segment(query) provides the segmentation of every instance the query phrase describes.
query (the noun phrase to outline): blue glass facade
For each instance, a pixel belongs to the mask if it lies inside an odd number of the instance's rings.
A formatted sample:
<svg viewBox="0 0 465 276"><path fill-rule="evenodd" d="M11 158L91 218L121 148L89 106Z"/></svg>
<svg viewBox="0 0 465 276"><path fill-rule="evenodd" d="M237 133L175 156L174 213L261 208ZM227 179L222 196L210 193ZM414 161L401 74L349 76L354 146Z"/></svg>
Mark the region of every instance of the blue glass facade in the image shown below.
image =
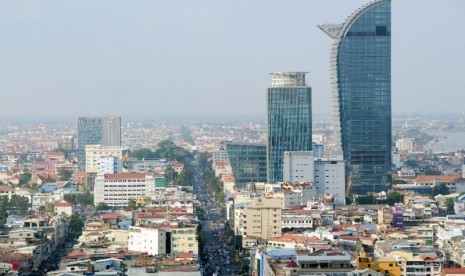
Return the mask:
<svg viewBox="0 0 465 276"><path fill-rule="evenodd" d="M312 150L312 127L311 104L311 88L305 85L305 73L273 73L273 85L267 91L267 183L273 183L283 181L283 159L285 151L308 151Z"/></svg>
<svg viewBox="0 0 465 276"><path fill-rule="evenodd" d="M239 188L243 188L248 182L265 182L267 179L266 154L266 145L248 144L243 144L231 143L226 145L226 149L228 153L229 160L236 183Z"/></svg>
<svg viewBox="0 0 465 276"><path fill-rule="evenodd" d="M78 147L77 151L78 161L78 170L85 170L85 146L88 145L117 146L121 146L121 117L80 117L78 120Z"/></svg>
<svg viewBox="0 0 465 276"><path fill-rule="evenodd" d="M335 40L330 55L331 83L333 91L336 138L343 152L347 167L347 181L350 193L357 194L384 191L390 187L391 151L391 0L379 0L368 4L355 12L342 25L324 25L318 26Z"/></svg>

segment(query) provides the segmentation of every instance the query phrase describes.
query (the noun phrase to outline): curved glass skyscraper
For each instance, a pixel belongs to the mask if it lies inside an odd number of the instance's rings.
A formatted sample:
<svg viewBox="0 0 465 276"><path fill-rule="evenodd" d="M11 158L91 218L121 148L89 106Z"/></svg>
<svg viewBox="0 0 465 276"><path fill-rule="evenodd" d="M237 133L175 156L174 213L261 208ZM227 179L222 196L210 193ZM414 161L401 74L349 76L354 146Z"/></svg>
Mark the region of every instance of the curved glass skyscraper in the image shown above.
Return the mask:
<svg viewBox="0 0 465 276"><path fill-rule="evenodd" d="M349 16L343 24L326 24L317 26L334 39L330 55L330 71L333 102L333 108L336 137L338 150L342 150L347 166L347 176L348 190L354 194L361 194L386 190L390 187L391 151L391 0L377 0L362 7Z"/></svg>

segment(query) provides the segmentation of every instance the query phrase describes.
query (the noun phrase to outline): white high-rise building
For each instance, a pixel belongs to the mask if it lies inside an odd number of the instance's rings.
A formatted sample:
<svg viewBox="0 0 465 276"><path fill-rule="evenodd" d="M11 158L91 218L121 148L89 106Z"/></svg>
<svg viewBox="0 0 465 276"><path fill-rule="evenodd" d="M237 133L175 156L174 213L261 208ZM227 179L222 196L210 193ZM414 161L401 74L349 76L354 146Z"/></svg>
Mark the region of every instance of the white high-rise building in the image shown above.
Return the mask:
<svg viewBox="0 0 465 276"><path fill-rule="evenodd" d="M155 193L155 180L153 176L140 173L119 173L117 174L111 174L99 175L95 178L94 199L94 204L96 205L101 202L113 207L123 207L127 206L130 199L135 199L139 196L153 196Z"/></svg>
<svg viewBox="0 0 465 276"><path fill-rule="evenodd" d="M319 158L314 160L315 174L315 184L320 195L331 194L334 198L336 204L345 204L345 164L343 159L342 155L335 155L330 158Z"/></svg>
<svg viewBox="0 0 465 276"><path fill-rule="evenodd" d="M129 228L128 250L131 251L141 252L145 252L149 255L159 255L166 254L166 232L160 229L153 228L133 227L135 226Z"/></svg>
<svg viewBox="0 0 465 276"><path fill-rule="evenodd" d="M284 151L283 170L283 182L314 182L314 159L312 151Z"/></svg>
<svg viewBox="0 0 465 276"><path fill-rule="evenodd" d="M399 151L406 152L412 152L414 147L414 142L412 138L401 138L396 141L396 147Z"/></svg>
<svg viewBox="0 0 465 276"><path fill-rule="evenodd" d="M86 172L91 173L99 173L100 166L100 162L102 162L102 157L114 157L113 160L117 159L122 160L123 147L119 146L112 147L108 146L94 145L87 145L85 148L85 154L86 158L85 163L85 168ZM103 162L110 161L104 159ZM101 172L104 173L106 172Z"/></svg>
<svg viewBox="0 0 465 276"><path fill-rule="evenodd" d="M107 156L105 157L101 157L99 163L99 167L98 174L104 174L121 173L122 171L122 160L118 158L111 156Z"/></svg>

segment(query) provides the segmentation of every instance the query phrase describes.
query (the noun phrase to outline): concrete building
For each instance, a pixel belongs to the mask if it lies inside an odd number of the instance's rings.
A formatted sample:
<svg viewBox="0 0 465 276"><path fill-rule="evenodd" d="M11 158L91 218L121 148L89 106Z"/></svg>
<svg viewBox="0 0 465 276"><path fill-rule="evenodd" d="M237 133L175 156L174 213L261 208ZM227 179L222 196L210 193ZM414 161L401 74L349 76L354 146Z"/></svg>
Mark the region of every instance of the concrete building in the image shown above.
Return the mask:
<svg viewBox="0 0 465 276"><path fill-rule="evenodd" d="M319 195L331 194L334 198L335 204L345 204L346 185L345 184L345 163L341 155L335 155L330 158L320 158L314 160L315 176L314 182L317 189Z"/></svg>
<svg viewBox="0 0 465 276"><path fill-rule="evenodd" d="M129 228L128 250L131 251L141 252L145 252L149 255L159 255L166 254L166 232L163 230L155 228L149 228L137 227L133 226Z"/></svg>
<svg viewBox="0 0 465 276"><path fill-rule="evenodd" d="M185 227L173 228L171 231L171 253L190 252L188 253L198 254L198 242L196 232L196 226L183 226Z"/></svg>
<svg viewBox="0 0 465 276"><path fill-rule="evenodd" d="M244 208L244 220L243 218L244 230L243 235L257 237L262 239L266 239L274 237L280 237L282 224L281 219L281 199L261 198L255 198L252 205L246 205Z"/></svg>
<svg viewBox="0 0 465 276"><path fill-rule="evenodd" d="M107 146L95 145L87 145L85 148L85 171L89 173L100 173L98 174L107 173L116 173L113 171L121 172L121 168L122 164L121 162L122 158L123 147L119 146L111 147ZM119 159L120 160L115 162L115 159ZM112 165L110 161L114 161ZM101 162L103 164L101 167ZM99 171L102 169L104 171ZM114 157L112 158L108 157Z"/></svg>
<svg viewBox="0 0 465 276"><path fill-rule="evenodd" d="M314 182L314 159L312 151L284 151L283 174L283 182Z"/></svg>
<svg viewBox="0 0 465 276"><path fill-rule="evenodd" d="M141 173L121 173L119 174L110 174L100 175L96 177L95 181L94 204L96 205L101 202L108 204L109 206L121 208L127 206L129 199L135 199L139 196L150 196L155 194L155 180L152 176Z"/></svg>
<svg viewBox="0 0 465 276"><path fill-rule="evenodd" d="M405 152L412 152L414 148L414 140L411 138L401 138L396 141L396 149L397 147L398 151Z"/></svg>
<svg viewBox="0 0 465 276"><path fill-rule="evenodd" d="M99 163L98 174L104 174L121 173L122 171L122 160L116 157L112 156L108 156L104 157L101 157Z"/></svg>
<svg viewBox="0 0 465 276"><path fill-rule="evenodd" d="M314 158L323 158L325 157L324 150L324 146L323 144L313 143L312 151L313 153Z"/></svg>
<svg viewBox="0 0 465 276"><path fill-rule="evenodd" d="M64 200L59 200L61 201L55 201L54 204L54 209L55 213L60 214L64 213L65 214L69 216L73 215L73 213L74 209L72 204Z"/></svg>

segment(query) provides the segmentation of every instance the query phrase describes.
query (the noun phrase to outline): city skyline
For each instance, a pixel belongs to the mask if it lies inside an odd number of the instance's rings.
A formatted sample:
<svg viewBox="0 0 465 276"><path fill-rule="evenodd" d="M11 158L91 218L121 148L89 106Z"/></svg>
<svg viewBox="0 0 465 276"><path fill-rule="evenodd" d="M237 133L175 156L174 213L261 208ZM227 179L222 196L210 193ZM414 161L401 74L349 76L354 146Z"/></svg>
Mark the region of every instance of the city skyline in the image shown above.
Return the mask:
<svg viewBox="0 0 465 276"><path fill-rule="evenodd" d="M185 117L248 116L263 118L265 93L263 87L267 86L268 73L275 71L309 71L309 83L313 88L314 114L329 114L331 109L328 59L330 42L321 35L315 26L323 22L339 22L356 7L363 6L367 1L351 1L299 2L292 5L281 3L266 6L264 2L248 3L246 11L241 4L204 2L205 9L200 9L198 4L160 2L158 6L146 1L132 6L117 1L111 9L106 9L106 4L94 3L95 11L88 10L90 1L81 6L71 2L64 4L8 2L1 18L0 31L6 38L0 49L3 54L2 78L0 84L6 102L12 102L20 94L22 110L11 104L4 108L5 115L11 118L53 117L58 115L71 118L84 115L101 116L116 113L127 118ZM463 56L454 54L464 47L465 40L449 35L458 32L465 19L459 14L465 3L458 1L437 2L433 1L393 1L394 34L393 41L393 114L418 113L463 113L460 106L464 88L459 76L465 63ZM422 14L414 12L420 3L422 8ZM240 100L247 97L247 102Z"/></svg>

